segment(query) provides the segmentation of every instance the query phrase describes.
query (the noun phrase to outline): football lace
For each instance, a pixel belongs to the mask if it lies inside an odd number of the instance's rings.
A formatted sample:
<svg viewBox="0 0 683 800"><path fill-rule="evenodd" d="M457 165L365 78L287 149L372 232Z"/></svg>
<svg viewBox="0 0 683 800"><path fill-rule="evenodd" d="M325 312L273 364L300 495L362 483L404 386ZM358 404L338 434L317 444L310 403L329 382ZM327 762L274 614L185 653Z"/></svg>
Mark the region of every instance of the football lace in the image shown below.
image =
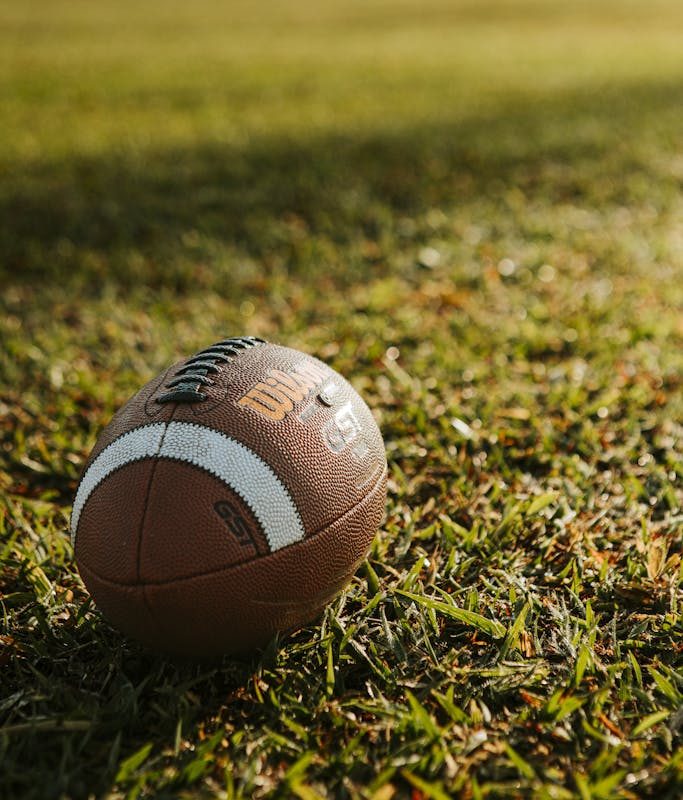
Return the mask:
<svg viewBox="0 0 683 800"><path fill-rule="evenodd" d="M183 366L178 370L174 378L163 387L169 391L157 398L157 402L162 403L177 402L190 403L203 401L208 399L208 395L201 391L202 386L210 386L215 383L209 376L218 372L221 365L226 363L246 349L266 343L263 339L250 336L228 338L214 344L202 350L187 360Z"/></svg>

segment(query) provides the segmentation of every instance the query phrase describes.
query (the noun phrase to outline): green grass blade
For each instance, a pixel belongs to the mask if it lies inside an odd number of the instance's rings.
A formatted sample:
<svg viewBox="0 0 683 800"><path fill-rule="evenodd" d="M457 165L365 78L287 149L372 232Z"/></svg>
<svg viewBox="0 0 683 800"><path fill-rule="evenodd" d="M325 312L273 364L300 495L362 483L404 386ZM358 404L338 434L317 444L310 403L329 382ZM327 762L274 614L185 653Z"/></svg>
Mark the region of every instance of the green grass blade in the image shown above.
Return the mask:
<svg viewBox="0 0 683 800"><path fill-rule="evenodd" d="M459 622L465 626L474 628L495 639L501 639L506 635L506 629L502 624L471 611L464 609L421 595L396 589L396 593L406 597L419 605L432 610L439 614Z"/></svg>

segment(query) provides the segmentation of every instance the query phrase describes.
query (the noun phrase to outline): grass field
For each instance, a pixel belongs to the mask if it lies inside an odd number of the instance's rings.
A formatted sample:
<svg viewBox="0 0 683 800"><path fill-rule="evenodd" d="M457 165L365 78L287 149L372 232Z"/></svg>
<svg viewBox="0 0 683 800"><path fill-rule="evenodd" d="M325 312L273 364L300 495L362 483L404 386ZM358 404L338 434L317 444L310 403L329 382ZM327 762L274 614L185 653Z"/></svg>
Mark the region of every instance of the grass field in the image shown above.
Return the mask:
<svg viewBox="0 0 683 800"><path fill-rule="evenodd" d="M683 7L678 1L368 0L251 3L9 0L0 14L0 798L433 798L679 798L683 796L683 427ZM90 603L75 568L67 533L71 500L82 463L116 407L168 363L224 336L255 334L316 354L351 379L378 415L391 467L387 520L353 582L320 621L250 659L212 664L175 664L149 654L114 631Z"/></svg>

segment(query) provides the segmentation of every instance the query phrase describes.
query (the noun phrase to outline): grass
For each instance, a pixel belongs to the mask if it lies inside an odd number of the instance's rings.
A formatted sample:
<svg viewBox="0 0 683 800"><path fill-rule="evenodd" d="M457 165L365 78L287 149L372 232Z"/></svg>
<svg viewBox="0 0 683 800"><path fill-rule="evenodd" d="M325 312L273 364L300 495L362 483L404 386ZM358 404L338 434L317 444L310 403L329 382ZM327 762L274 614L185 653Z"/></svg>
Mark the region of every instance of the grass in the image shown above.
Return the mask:
<svg viewBox="0 0 683 800"><path fill-rule="evenodd" d="M295 3L57 3L12 3L0 9L0 342L0 796L11 798L151 797L446 798L679 798L683 792L682 431L683 409L683 62L679 34L683 13L678 3L508 1ZM320 621L247 660L179 665L151 655L115 632L89 602L72 559L66 524L79 470L98 433L124 399L174 358L243 331L314 352L351 379L373 408L384 433L390 467L389 512L365 565Z"/></svg>

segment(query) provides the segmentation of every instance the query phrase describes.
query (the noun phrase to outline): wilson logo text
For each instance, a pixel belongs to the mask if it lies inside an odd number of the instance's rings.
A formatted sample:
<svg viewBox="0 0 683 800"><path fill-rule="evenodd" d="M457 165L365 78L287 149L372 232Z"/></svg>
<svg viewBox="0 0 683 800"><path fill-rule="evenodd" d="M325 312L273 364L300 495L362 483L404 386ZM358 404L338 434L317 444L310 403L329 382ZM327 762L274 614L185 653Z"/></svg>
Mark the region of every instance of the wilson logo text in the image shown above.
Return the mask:
<svg viewBox="0 0 683 800"><path fill-rule="evenodd" d="M314 388L322 384L327 376L323 368L311 362L303 362L289 371L277 370L269 370L265 379L254 386L238 400L239 405L248 407L269 419L277 421L282 420L293 408L295 403L299 402L308 396Z"/></svg>

